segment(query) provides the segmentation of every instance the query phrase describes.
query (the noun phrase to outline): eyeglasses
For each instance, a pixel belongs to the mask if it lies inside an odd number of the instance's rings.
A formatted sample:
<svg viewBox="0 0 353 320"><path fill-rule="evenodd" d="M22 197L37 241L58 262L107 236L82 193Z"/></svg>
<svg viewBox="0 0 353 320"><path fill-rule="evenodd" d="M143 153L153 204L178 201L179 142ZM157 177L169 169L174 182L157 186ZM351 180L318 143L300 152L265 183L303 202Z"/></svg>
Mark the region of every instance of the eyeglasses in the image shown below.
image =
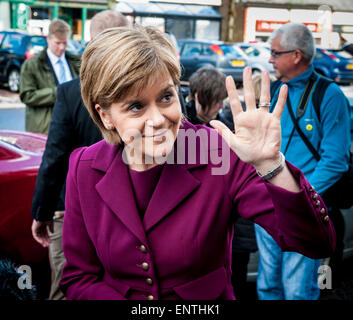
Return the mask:
<svg viewBox="0 0 353 320"><path fill-rule="evenodd" d="M273 59L277 59L280 55L294 52L297 50L289 50L287 51L271 51L271 56Z"/></svg>

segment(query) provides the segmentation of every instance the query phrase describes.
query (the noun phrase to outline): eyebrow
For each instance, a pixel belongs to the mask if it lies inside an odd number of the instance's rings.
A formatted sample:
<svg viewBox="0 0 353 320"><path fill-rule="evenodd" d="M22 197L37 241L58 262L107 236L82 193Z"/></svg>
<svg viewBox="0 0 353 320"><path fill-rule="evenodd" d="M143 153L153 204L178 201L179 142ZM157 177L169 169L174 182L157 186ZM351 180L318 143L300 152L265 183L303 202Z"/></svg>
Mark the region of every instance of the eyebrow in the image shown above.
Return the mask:
<svg viewBox="0 0 353 320"><path fill-rule="evenodd" d="M160 90L159 95L160 95L165 92L172 87L176 85L169 83L166 87ZM134 103L140 102L140 100L136 99L137 100L133 100L125 101L123 104L123 106L135 104Z"/></svg>

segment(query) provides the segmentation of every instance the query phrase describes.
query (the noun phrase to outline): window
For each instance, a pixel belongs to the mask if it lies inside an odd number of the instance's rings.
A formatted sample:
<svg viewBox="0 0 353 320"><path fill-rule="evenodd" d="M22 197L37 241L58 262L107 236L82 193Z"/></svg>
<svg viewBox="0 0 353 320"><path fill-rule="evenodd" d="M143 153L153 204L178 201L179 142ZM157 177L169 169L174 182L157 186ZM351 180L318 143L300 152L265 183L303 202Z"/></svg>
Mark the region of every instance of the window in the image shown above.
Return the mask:
<svg viewBox="0 0 353 320"><path fill-rule="evenodd" d="M242 46L242 48L246 55L250 57L258 57L260 55L260 51L256 48L251 46Z"/></svg>
<svg viewBox="0 0 353 320"><path fill-rule="evenodd" d="M239 57L241 57L241 55L236 49L233 45L220 45L220 47L226 57L228 55Z"/></svg>
<svg viewBox="0 0 353 320"><path fill-rule="evenodd" d="M193 37L194 27L193 21L192 19L172 18L166 18L166 30L164 31L171 33L178 39L191 39L195 37Z"/></svg>
<svg viewBox="0 0 353 320"><path fill-rule="evenodd" d="M201 52L202 47L200 43L185 43L183 50L182 56L190 56L199 55Z"/></svg>
<svg viewBox="0 0 353 320"><path fill-rule="evenodd" d="M219 40L220 21L206 20L196 20L196 24L195 37L196 39L205 40Z"/></svg>
<svg viewBox="0 0 353 320"><path fill-rule="evenodd" d="M18 50L21 48L23 37L24 39L24 35L18 34L8 34L5 38L3 42L1 48L3 49L7 49Z"/></svg>
<svg viewBox="0 0 353 320"><path fill-rule="evenodd" d="M30 38L30 45L33 46L40 46L44 48L47 44L46 39L45 37L37 37L35 36Z"/></svg>

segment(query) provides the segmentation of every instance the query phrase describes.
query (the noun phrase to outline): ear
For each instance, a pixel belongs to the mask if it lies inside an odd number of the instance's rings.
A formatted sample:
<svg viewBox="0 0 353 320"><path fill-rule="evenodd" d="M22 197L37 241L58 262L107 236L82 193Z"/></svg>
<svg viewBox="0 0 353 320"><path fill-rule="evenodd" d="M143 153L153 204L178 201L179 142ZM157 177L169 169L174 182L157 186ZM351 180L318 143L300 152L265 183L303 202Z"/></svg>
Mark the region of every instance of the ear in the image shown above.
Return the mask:
<svg viewBox="0 0 353 320"><path fill-rule="evenodd" d="M110 114L106 111L105 112L99 104L97 104L96 103L95 108L99 115L104 126L107 130L112 130L114 126L111 120Z"/></svg>
<svg viewBox="0 0 353 320"><path fill-rule="evenodd" d="M300 50L296 50L295 53L294 63L297 64L298 64L304 59L303 54Z"/></svg>
<svg viewBox="0 0 353 320"><path fill-rule="evenodd" d="M195 106L197 114L199 114L201 111L201 106L198 99L198 94L197 92L194 94Z"/></svg>

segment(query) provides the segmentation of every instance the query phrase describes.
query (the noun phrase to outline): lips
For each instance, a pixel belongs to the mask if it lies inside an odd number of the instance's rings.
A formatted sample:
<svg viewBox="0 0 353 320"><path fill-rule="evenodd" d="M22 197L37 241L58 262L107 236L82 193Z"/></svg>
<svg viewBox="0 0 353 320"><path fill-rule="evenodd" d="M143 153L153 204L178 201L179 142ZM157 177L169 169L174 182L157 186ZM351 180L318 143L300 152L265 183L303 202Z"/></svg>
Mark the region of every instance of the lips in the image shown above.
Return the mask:
<svg viewBox="0 0 353 320"><path fill-rule="evenodd" d="M160 129L155 132L153 133L155 134L149 135L144 135L145 138L156 138L165 136L167 133L167 132L171 130L171 128L168 128L164 129Z"/></svg>

